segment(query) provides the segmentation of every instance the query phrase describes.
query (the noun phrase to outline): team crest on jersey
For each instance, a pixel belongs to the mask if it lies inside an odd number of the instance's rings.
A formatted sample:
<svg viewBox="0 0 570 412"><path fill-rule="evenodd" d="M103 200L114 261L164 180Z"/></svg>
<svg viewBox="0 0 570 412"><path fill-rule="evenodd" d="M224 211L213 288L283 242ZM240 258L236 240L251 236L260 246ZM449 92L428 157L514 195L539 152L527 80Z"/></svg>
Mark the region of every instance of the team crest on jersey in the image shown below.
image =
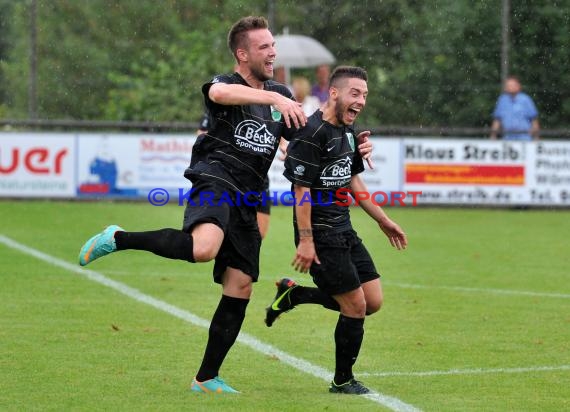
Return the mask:
<svg viewBox="0 0 570 412"><path fill-rule="evenodd" d="M352 165L352 159L349 155L345 157L337 160L331 164L326 167L321 173L320 179L323 186L328 187L342 187L348 183L351 179Z"/></svg>
<svg viewBox="0 0 570 412"><path fill-rule="evenodd" d="M273 120L276 121L280 121L282 117L282 114L272 106L271 107L271 115Z"/></svg>
<svg viewBox="0 0 570 412"><path fill-rule="evenodd" d="M236 127L234 135L235 139L235 144L242 149L247 151L269 155L273 154L276 139L274 135L268 130L266 125L253 120L244 120Z"/></svg>
<svg viewBox="0 0 570 412"><path fill-rule="evenodd" d="M350 146L353 151L355 150L355 144L353 135L354 134L346 132L348 133L345 133L348 140Z"/></svg>

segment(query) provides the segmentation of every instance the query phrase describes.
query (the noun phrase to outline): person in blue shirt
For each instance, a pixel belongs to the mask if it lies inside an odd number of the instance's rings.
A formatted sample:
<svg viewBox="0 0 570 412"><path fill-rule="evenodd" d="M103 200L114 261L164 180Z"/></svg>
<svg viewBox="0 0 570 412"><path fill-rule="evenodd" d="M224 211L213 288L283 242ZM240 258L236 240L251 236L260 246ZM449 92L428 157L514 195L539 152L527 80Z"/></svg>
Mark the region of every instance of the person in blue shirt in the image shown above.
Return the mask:
<svg viewBox="0 0 570 412"><path fill-rule="evenodd" d="M504 86L504 91L498 99L493 115L493 120L491 128L491 138L495 140L500 132L504 140L513 140L526 141L537 140L539 137L539 130L538 111L531 97L521 91L521 84L518 78L514 76L509 76L506 80Z"/></svg>

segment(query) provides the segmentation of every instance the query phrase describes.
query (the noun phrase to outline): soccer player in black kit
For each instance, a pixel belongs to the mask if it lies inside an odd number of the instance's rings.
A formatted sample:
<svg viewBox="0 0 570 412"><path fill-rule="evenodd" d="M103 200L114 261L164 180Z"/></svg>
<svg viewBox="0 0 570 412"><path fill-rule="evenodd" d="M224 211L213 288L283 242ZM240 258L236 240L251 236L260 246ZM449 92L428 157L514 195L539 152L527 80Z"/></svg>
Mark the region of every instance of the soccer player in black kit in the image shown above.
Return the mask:
<svg viewBox="0 0 570 412"><path fill-rule="evenodd" d="M249 192L261 192L264 179L278 147L280 136L288 138L290 131L305 124L306 118L300 105L294 101L287 87L271 80L273 76L273 65L276 55L274 40L264 17L245 17L235 23L228 34L228 45L237 62L238 69L234 74L216 76L202 88L212 123L208 133L201 135L194 146L190 166L184 175L192 181L192 194L184 213L183 229L164 229L147 232L127 232L114 224L87 241L80 253L80 264L85 265L100 257L117 250L134 249L150 251L160 256L192 262L203 262L215 259L214 281L222 284L222 296L211 323L208 340L202 364L192 384L192 390L199 392L237 392L218 376L219 368L238 335L252 291L252 282L257 280L259 272L259 250L261 241L256 219L255 199L249 199L248 204L237 199ZM219 200L228 194L237 206ZM210 201L204 203L201 193L214 194Z"/></svg>
<svg viewBox="0 0 570 412"><path fill-rule="evenodd" d="M202 88L206 104L212 123L207 133L200 136L194 144L190 166L184 174L192 183L192 191L185 210L182 230L169 228L144 232L128 232L116 225L112 225L88 240L80 250L79 262L82 266L113 252L130 249L149 251L163 257L191 262L215 261L213 277L215 282L222 284L222 296L210 324L208 340L201 366L192 382L191 391L206 393L234 393L238 392L219 377L219 370L228 352L238 336L252 291L252 283L258 280L259 270L260 235L256 219L256 200L246 194L262 192L263 181L277 150L280 137L289 138L294 130L305 125L306 117L299 103L295 102L286 86L273 81L273 63L276 56L275 43L265 18L250 16L241 19L233 25L228 34L228 45L238 65L236 73L216 76ZM366 141L359 149L368 156L372 145Z"/></svg>
<svg viewBox="0 0 570 412"><path fill-rule="evenodd" d="M295 199L294 225L297 250L292 264L297 271L304 272L309 271L317 288L300 286L291 279L285 278L277 283L278 289L275 299L267 309L265 323L270 327L280 314L290 310L299 304L315 303L340 312L334 335L336 348L335 376L328 390L333 393L362 394L368 393L369 389L353 377L352 367L356 360L363 340L365 315L374 313L381 308L383 297L379 275L368 252L352 227L347 203L347 189L365 194L368 190L359 175L364 169L363 160L355 148L355 132L352 125L365 104L368 91L366 70L358 67L340 66L333 71L330 78L329 98L321 110L309 117L306 126L298 131L289 145L285 162L285 177L292 182ZM407 238L400 226L391 220L380 207L368 199L359 201L365 211L379 226L394 247L401 250L407 246Z"/></svg>

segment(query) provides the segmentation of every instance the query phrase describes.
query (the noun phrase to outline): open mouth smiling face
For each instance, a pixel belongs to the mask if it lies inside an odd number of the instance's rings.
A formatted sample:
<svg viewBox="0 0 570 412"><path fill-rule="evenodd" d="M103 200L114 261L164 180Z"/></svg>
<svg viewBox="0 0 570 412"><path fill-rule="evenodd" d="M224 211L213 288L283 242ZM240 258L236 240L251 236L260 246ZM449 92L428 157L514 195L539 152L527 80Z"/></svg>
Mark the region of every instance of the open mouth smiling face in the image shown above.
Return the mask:
<svg viewBox="0 0 570 412"><path fill-rule="evenodd" d="M359 79L348 79L347 84L339 90L340 92L336 110L337 114L337 118L340 123L348 125L352 125L365 105L368 91L366 81Z"/></svg>

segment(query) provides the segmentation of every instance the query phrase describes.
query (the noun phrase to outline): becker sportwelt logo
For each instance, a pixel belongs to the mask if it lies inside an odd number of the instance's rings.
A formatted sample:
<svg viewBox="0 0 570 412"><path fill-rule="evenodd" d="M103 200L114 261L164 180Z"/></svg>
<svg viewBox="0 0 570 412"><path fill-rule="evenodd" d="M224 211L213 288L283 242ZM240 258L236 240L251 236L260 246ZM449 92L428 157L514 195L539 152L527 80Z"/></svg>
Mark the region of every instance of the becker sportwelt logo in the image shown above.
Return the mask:
<svg viewBox="0 0 570 412"><path fill-rule="evenodd" d="M346 157L338 160L326 167L321 173L320 179L323 186L328 187L332 186L336 186L340 187L345 185L351 178L351 174L352 160L350 156Z"/></svg>
<svg viewBox="0 0 570 412"><path fill-rule="evenodd" d="M269 155L273 154L276 138L267 128L265 124L261 124L253 120L245 120L236 127L234 136L236 139L236 145L243 149L249 150L258 153L263 153Z"/></svg>

